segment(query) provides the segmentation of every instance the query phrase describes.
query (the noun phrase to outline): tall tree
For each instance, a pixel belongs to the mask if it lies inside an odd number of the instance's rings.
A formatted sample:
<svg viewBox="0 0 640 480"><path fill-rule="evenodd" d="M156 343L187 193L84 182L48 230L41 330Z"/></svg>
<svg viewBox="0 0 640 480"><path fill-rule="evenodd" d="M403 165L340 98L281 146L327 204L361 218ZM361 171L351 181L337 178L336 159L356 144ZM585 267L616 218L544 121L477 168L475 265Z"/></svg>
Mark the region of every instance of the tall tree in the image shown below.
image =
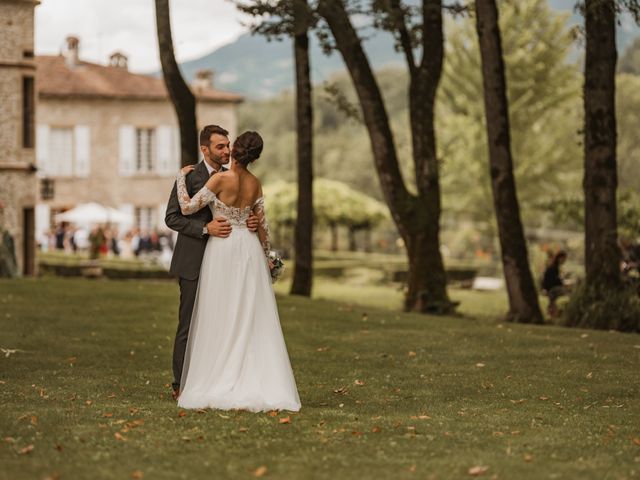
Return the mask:
<svg viewBox="0 0 640 480"><path fill-rule="evenodd" d="M313 121L308 30L311 24L311 14L306 0L292 0L294 50L296 82L296 120L297 142L297 162L298 180L297 219L294 236L295 262L291 294L310 297L312 288L313 234Z"/></svg>
<svg viewBox="0 0 640 480"><path fill-rule="evenodd" d="M296 116L298 196L297 201L298 212L294 235L295 262L291 295L311 296L313 269L313 181L313 124L312 91L310 75L310 59L308 33L314 24L314 14L306 0L258 0L250 3L236 2L238 9L260 19L259 23L252 27L252 32L264 35L269 39L280 39L284 36L293 37L293 53L295 64L295 110Z"/></svg>
<svg viewBox="0 0 640 480"><path fill-rule="evenodd" d="M476 23L481 54L484 97L492 189L500 243L503 268L509 301L508 320L525 323L543 323L543 318L539 307L537 295L529 265L527 249L518 203L511 150L508 106L506 94L506 79L498 19L498 12L495 0L476 0Z"/></svg>
<svg viewBox="0 0 640 480"><path fill-rule="evenodd" d="M418 14L399 0L381 0L373 3L379 25L393 33L404 55L409 71L409 111L416 193L411 193L405 184L399 167L397 152L384 101L371 66L363 49L361 40L351 21L345 0L319 0L317 11L325 20L337 49L345 62L357 94L369 135L374 161L384 196L394 221L406 245L409 262L408 290L405 302L405 310L443 313L451 311L455 305L449 299L446 288L446 277L440 249L440 188L434 124L435 110L435 97L442 71L444 45L442 4L441 0L423 0ZM416 49L421 50L422 58L416 59ZM418 23L411 23L418 16Z"/></svg>
<svg viewBox="0 0 640 480"><path fill-rule="evenodd" d="M586 283L616 290L620 283L620 252L617 241L617 218L616 201L617 179L616 146L617 136L615 110L615 76L617 53L615 40L616 6L615 0L585 0L584 8L586 43L584 97L585 126L584 133L584 180L583 184L585 201L585 255Z"/></svg>
<svg viewBox="0 0 640 480"><path fill-rule="evenodd" d="M178 119L180 134L181 166L191 165L197 160L199 148L198 143L198 132L196 120L196 101L194 96L181 74L175 58L172 37L170 18L169 0L155 0L156 18L156 23L160 57L164 81Z"/></svg>

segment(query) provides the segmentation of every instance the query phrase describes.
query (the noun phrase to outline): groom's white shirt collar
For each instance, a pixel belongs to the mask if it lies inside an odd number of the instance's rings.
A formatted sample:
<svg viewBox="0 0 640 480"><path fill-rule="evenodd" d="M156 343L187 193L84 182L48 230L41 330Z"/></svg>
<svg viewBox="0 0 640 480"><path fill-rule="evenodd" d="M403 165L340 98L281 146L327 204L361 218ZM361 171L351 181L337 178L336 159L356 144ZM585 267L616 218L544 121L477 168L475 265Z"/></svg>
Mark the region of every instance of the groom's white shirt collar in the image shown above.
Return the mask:
<svg viewBox="0 0 640 480"><path fill-rule="evenodd" d="M203 161L208 172L209 176L215 171L217 172L214 168L210 166L208 162L205 160L203 160Z"/></svg>

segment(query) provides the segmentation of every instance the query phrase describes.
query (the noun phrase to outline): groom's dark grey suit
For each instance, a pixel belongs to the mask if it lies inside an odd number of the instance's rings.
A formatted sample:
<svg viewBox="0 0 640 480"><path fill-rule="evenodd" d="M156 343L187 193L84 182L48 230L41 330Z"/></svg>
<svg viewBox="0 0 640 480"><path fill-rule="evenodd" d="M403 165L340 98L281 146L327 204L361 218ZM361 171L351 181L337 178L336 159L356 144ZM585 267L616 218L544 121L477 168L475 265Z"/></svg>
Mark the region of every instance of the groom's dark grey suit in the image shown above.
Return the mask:
<svg viewBox="0 0 640 480"><path fill-rule="evenodd" d="M178 277L180 289L180 297L179 320L174 344L173 359L173 372L174 376L173 389L177 390L180 385L182 370L192 313L194 305L201 265L207 241L209 235L203 234L203 229L213 218L210 208L204 208L194 214L185 216L181 211L177 195L177 187L174 182L166 210L165 222L168 227L178 232L178 237L173 253L170 269L170 273ZM210 176L204 161L200 161L193 172L186 176L186 185L189 196L193 197L206 183Z"/></svg>

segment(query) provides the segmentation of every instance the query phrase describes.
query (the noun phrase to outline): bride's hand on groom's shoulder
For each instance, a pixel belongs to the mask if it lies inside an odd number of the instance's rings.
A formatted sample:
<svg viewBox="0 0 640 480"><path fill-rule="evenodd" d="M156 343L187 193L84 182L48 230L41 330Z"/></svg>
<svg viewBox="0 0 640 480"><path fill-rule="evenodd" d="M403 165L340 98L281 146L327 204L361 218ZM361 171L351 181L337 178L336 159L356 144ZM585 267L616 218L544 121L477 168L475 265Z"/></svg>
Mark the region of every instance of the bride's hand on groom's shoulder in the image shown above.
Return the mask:
<svg viewBox="0 0 640 480"><path fill-rule="evenodd" d="M195 169L195 166L193 165L190 165L183 167L180 171L181 174L186 175Z"/></svg>

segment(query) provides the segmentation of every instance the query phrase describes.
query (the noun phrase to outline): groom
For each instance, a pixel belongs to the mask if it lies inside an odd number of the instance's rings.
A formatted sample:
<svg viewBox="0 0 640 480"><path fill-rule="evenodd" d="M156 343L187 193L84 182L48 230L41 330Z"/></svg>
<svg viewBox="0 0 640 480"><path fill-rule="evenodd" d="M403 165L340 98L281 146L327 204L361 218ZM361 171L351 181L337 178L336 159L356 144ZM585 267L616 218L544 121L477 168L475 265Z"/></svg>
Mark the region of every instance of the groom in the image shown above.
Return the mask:
<svg viewBox="0 0 640 480"><path fill-rule="evenodd" d="M173 359L173 399L178 399L182 370L192 313L194 306L200 269L205 249L209 236L225 238L231 234L231 226L227 220L221 217L213 219L210 208L206 207L191 215L182 215L178 201L175 182L167 206L165 220L167 226L178 233L170 268L170 273L178 277L180 290L179 320L174 344ZM204 158L186 178L186 185L189 196L193 197L205 184L210 176L222 170L222 166L228 164L230 157L230 146L228 131L217 125L209 125L204 127L200 134L200 149ZM250 230L257 231L258 219L252 214L247 221L247 225Z"/></svg>

